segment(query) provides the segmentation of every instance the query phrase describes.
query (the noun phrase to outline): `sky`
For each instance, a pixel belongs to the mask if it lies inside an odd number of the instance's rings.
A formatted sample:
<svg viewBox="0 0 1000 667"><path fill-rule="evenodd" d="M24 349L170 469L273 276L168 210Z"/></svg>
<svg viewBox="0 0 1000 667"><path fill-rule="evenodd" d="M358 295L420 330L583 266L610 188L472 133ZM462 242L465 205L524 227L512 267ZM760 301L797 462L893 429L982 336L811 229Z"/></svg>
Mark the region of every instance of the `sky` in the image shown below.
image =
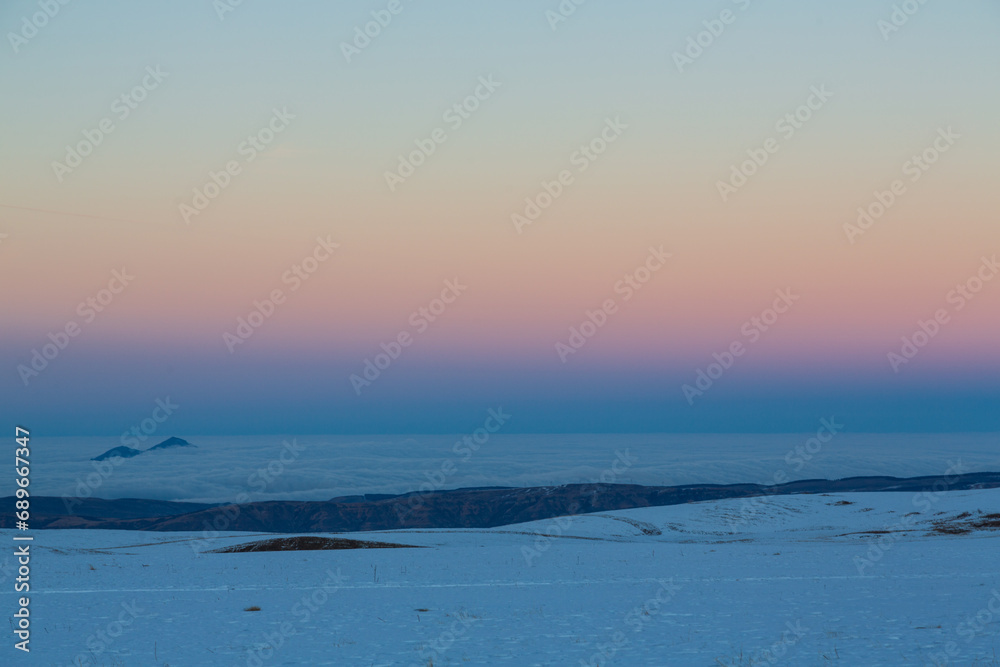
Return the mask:
<svg viewBox="0 0 1000 667"><path fill-rule="evenodd" d="M1000 200L996 179L1000 5L992 1L899 3L885 1L541 2L215 2L42 4L16 0L0 7L0 214L0 402L7 420L52 435L115 435L155 414L177 434L358 433L460 433L480 426L489 407L514 413L504 432L800 432L833 415L857 432L1000 432L999 272Z"/></svg>

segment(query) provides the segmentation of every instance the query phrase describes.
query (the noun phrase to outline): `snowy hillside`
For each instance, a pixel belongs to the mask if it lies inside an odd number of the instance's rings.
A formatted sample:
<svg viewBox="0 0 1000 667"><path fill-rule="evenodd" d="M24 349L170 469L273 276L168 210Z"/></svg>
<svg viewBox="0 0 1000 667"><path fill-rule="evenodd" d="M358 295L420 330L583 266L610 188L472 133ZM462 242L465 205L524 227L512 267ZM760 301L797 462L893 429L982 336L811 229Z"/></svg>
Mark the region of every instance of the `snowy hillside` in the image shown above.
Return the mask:
<svg viewBox="0 0 1000 667"><path fill-rule="evenodd" d="M1000 489L921 495L894 493L793 496L709 502L548 520L493 529L393 531L336 536L426 547L253 553L206 553L202 551L261 540L269 536L227 533L205 543L201 534L89 530L37 531L32 549L32 651L28 665L435 665L845 665L1000 665ZM6 555L2 600L6 609L15 609L12 560ZM7 639L0 662L12 665L13 641Z"/></svg>

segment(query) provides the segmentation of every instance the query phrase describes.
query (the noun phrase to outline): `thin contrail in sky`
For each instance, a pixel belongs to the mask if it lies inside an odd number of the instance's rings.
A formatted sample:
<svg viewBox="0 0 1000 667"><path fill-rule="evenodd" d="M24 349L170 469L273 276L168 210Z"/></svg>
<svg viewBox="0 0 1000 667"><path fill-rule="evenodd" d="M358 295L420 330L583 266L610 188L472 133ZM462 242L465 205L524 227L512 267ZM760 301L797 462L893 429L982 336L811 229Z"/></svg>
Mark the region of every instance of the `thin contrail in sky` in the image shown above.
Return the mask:
<svg viewBox="0 0 1000 667"><path fill-rule="evenodd" d="M136 224L147 224L142 222L133 220L116 218L112 217L68 212L18 206L0 204L0 207L14 209L54 214L72 217L82 217L101 220L125 222Z"/></svg>

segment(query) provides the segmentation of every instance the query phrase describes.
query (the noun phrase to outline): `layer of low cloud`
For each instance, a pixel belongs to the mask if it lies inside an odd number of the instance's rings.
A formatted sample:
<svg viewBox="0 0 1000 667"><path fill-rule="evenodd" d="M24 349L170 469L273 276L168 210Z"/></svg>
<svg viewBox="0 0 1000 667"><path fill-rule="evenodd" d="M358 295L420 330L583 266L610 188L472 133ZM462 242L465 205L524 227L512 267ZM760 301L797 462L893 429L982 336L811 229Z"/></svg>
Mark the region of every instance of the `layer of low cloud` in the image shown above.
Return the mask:
<svg viewBox="0 0 1000 667"><path fill-rule="evenodd" d="M88 495L105 498L144 498L179 501L230 502L245 493L254 501L279 499L324 500L339 496L370 493L403 493L425 488L555 485L599 480L650 485L705 483L773 483L782 479L835 478L865 475L921 476L942 474L959 458L969 471L1000 470L1000 436L995 434L925 435L877 435L840 433L812 455L805 449L810 435L493 435L466 461L465 450L453 450L461 436L295 436L294 443L301 451L295 454L284 443L294 441L280 436L206 437L179 435L197 446L148 453L100 470L90 459L119 443L107 438L33 438L32 489L36 495ZM617 453L635 460L626 468ZM800 461L797 447L812 458ZM609 472L618 458L617 473Z"/></svg>

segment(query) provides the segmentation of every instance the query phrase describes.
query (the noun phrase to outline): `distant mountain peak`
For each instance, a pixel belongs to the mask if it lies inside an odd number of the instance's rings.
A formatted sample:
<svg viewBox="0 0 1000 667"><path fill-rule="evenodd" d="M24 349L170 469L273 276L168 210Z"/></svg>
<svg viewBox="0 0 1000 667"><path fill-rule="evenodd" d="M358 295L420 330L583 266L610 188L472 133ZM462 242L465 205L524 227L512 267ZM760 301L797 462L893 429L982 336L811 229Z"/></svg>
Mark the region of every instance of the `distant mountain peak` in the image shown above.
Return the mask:
<svg viewBox="0 0 1000 667"><path fill-rule="evenodd" d="M122 458L131 458L150 451L178 447L197 447L183 439L173 436L146 450L139 450L125 446L119 446L111 449L90 460L101 461L111 458L119 457Z"/></svg>
<svg viewBox="0 0 1000 667"><path fill-rule="evenodd" d="M149 451L174 447L193 447L195 446L183 439L173 436L146 450Z"/></svg>
<svg viewBox="0 0 1000 667"><path fill-rule="evenodd" d="M142 451L125 446L119 446L109 450L98 456L90 459L96 461L102 461L109 458L119 457L124 458L130 458L143 453Z"/></svg>

